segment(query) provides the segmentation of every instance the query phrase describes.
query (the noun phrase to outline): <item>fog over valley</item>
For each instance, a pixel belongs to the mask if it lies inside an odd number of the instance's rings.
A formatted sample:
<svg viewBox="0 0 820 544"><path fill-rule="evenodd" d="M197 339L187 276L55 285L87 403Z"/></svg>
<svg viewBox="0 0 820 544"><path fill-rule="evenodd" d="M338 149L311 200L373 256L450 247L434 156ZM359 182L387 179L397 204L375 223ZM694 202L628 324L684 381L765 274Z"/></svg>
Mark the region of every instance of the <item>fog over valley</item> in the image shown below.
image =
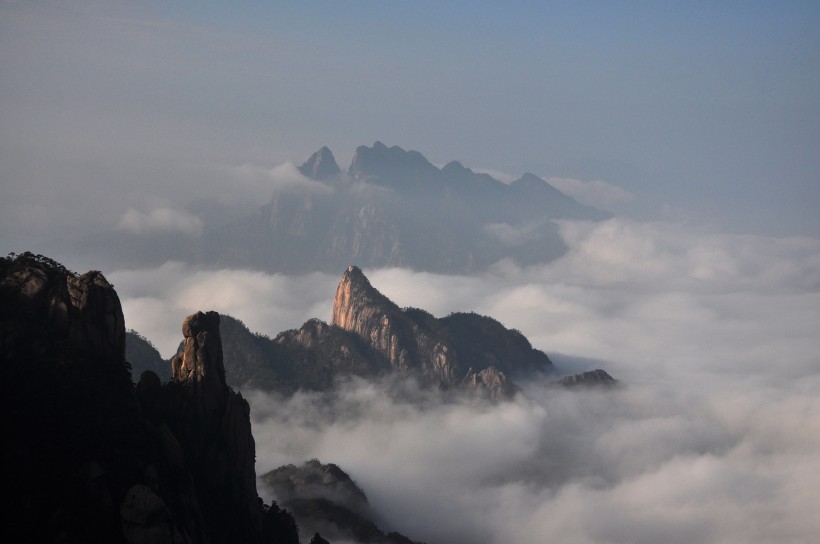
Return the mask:
<svg viewBox="0 0 820 544"><path fill-rule="evenodd" d="M77 1L0 3L0 346L3 428L8 430L2 477L12 503L3 518L34 542L319 544L686 543L808 543L820 541L820 308L820 4L809 1L635 4L323 3L177 3Z"/></svg>
<svg viewBox="0 0 820 544"><path fill-rule="evenodd" d="M249 390L257 449L257 473L313 457L340 465L354 477L393 528L429 542L510 542L538 536L572 542L624 542L809 541L819 528L810 509L818 498L817 449L820 441L816 333L820 320L820 241L810 238L782 239L721 234L670 223L643 223L614 219L599 223L563 223L561 232L571 250L563 257L547 265L522 268L503 261L482 275L448 276L395 268L366 271L373 284L401 306L419 306L439 316L464 309L492 316L521 331L552 358L560 374L603 367L626 385L618 391L554 391L539 383L526 383L522 395L495 406L445 402L434 392L424 392L421 404L404 400L367 381L345 380L336 394L300 393L290 399ZM110 274L120 291L128 324L148 335L167 357L176 349L175 323L163 324L163 316L180 315L203 304L243 320L251 329L272 336L313 316L327 320L337 277L328 275L284 276L237 270L195 272L185 265L169 263L160 268Z"/></svg>

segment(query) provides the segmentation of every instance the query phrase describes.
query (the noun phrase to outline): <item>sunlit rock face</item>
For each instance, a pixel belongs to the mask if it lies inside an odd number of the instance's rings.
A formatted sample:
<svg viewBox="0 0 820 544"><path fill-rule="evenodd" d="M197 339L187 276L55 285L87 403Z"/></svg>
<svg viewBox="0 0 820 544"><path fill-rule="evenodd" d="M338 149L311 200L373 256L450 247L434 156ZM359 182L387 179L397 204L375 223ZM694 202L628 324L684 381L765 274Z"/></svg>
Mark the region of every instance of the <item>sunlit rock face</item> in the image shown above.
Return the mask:
<svg viewBox="0 0 820 544"><path fill-rule="evenodd" d="M331 324L357 336L371 349L386 359L393 370L405 374L412 374L429 383L434 383L447 388L461 386L467 391L495 398L510 394L514 391L508 383L506 374L517 374L549 371L553 365L544 353L534 349L520 333L505 328L495 320L474 314L455 314L439 319L420 309L401 309L374 288L359 268L352 266L345 271L337 288L333 305Z"/></svg>
<svg viewBox="0 0 820 544"><path fill-rule="evenodd" d="M255 476L255 445L251 430L248 404L241 394L229 389L226 382L219 323L221 317L215 312L198 312L185 318L182 326L183 348L171 361L172 380L168 385L169 427L180 438L186 457L190 463L206 517L217 516L222 512L229 514L226 519L235 520L229 524L218 524L215 529L220 539L227 538L232 534L244 542L258 532L260 521Z"/></svg>
<svg viewBox="0 0 820 544"><path fill-rule="evenodd" d="M511 396L515 394L518 390L516 386L509 382L505 374L494 367L489 367L478 372L470 368L461 383L462 389L468 394L473 397L498 401Z"/></svg>

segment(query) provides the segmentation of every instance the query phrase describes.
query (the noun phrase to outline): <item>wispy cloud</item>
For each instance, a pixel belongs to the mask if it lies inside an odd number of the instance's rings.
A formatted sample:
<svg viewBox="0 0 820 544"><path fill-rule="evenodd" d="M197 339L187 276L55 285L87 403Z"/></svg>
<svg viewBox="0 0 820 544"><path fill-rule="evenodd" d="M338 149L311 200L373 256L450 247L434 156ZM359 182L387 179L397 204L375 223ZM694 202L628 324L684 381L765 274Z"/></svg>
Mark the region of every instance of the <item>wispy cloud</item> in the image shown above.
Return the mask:
<svg viewBox="0 0 820 544"><path fill-rule="evenodd" d="M278 190L299 190L327 194L333 192L333 188L328 185L304 176L292 162L286 162L273 168L268 168L249 163L246 163L231 169L235 177L245 182L267 187L271 195Z"/></svg>
<svg viewBox="0 0 820 544"><path fill-rule="evenodd" d="M177 210L161 206L146 213L130 208L123 215L117 224L117 229L136 234L147 234L156 233L179 232L190 235L197 235L202 232L203 224L198 217L184 210Z"/></svg>

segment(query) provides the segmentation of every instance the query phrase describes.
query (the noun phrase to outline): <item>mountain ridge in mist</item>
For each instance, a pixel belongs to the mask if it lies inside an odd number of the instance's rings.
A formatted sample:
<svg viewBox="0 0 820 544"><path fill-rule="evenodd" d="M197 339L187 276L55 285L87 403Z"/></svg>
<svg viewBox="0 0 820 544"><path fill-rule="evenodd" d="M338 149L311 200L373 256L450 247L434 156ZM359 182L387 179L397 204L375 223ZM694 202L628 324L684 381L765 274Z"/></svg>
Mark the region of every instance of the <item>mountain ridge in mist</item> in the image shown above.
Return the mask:
<svg viewBox="0 0 820 544"><path fill-rule="evenodd" d="M563 254L566 249L554 220L563 219L603 220L612 214L581 204L530 173L508 185L486 174L474 172L454 160L438 169L420 153L376 142L371 147L359 146L346 173L341 170L329 148L322 147L297 169L307 181L276 190L271 200L250 215L204 233L193 257L204 263L256 268L272 272L300 273L310 271L334 272L353 262L365 267L403 266L436 272L459 273L481 270L506 257L523 264L547 262Z"/></svg>
<svg viewBox="0 0 820 544"><path fill-rule="evenodd" d="M360 268L351 265L343 273L336 289L329 324L317 318L308 319L300 328L280 332L274 338L252 333L244 323L228 315L221 316L220 328L225 360L229 362L227 381L232 387L261 389L290 395L299 390L326 391L332 389L339 379L355 376L371 380L387 378L412 378L424 386L496 401L510 398L518 392L517 381L556 375L556 371L549 356L533 347L520 332L505 327L493 318L473 313L456 312L439 319L419 308L400 308L372 286ZM153 368L158 354L144 358L146 351L143 338L128 335L128 343L134 343L132 365L139 369ZM574 375L561 385L593 385L614 382L604 371L597 370L593 373Z"/></svg>
<svg viewBox="0 0 820 544"><path fill-rule="evenodd" d="M293 514L302 531L307 534L317 532L333 540L353 541L365 544L418 544L398 532L386 532L379 528L378 515L369 502L365 493L345 471L333 463L324 464L315 458L298 466L289 464L270 471L260 477L261 482L270 487L279 502Z"/></svg>

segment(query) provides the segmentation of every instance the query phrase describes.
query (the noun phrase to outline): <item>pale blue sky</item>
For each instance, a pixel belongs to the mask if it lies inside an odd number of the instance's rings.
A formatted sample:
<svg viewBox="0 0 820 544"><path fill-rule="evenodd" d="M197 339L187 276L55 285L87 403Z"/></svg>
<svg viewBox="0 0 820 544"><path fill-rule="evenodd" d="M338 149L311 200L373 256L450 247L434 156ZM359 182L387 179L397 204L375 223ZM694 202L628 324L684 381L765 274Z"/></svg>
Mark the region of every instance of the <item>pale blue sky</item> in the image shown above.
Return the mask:
<svg viewBox="0 0 820 544"><path fill-rule="evenodd" d="M0 5L0 147L4 244L23 243L34 230L65 229L72 217L89 217L88 190L96 190L95 201L110 203L113 218L130 198L182 206L192 187L218 187L220 167L247 163L273 165L285 160L302 161L320 145L329 145L345 168L356 146L378 141L420 151L436 164L456 159L471 167L497 169L517 176L525 172L617 183L655 207L667 205L682 217L739 232L820 235L820 2L163 2L88 2L7 2Z"/></svg>

